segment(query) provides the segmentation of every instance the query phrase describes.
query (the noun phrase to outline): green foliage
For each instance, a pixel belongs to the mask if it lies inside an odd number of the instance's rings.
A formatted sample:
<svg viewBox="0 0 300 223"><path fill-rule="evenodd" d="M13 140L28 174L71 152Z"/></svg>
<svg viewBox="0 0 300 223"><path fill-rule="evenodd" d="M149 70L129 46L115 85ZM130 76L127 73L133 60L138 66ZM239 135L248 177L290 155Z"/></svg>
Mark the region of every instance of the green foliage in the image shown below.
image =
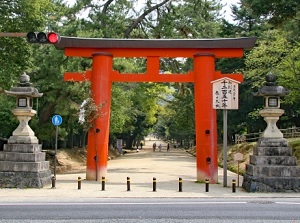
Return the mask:
<svg viewBox="0 0 300 223"><path fill-rule="evenodd" d="M17 127L18 123L17 119L16 119L12 113L12 109L15 108L16 104L16 102L15 98L7 96L3 94L0 94L0 105L6 105L2 107L0 111L0 120L1 126L0 137L7 138L10 136L12 131Z"/></svg>
<svg viewBox="0 0 300 223"><path fill-rule="evenodd" d="M156 19L158 23L156 27L154 27L151 38L207 38L213 36L217 36L219 29L219 23L217 23L218 10L220 10L220 4L216 1L199 1L189 0L182 3L175 3L171 1L163 7L160 8L156 18L152 19Z"/></svg>
<svg viewBox="0 0 300 223"><path fill-rule="evenodd" d="M277 25L281 24L286 21L290 19L292 19L300 15L299 14L300 5L299 1L289 0L275 0L277 1L271 0L241 0L242 5L249 10L251 10L252 14L258 16L262 16L267 17L271 24Z"/></svg>
<svg viewBox="0 0 300 223"><path fill-rule="evenodd" d="M131 99L133 92L129 91L131 90L126 90L126 86L123 85L125 84L115 83L112 89L112 96L111 107L112 109L110 119L110 132L112 135L128 131L127 127L126 129L126 124L131 122L132 118L131 114L131 110L133 105L133 103Z"/></svg>
<svg viewBox="0 0 300 223"><path fill-rule="evenodd" d="M300 44L296 43L292 48L291 46L288 52L284 58L278 66L278 82L289 90L290 92L285 98L285 102L289 104L293 104L298 102L300 95L299 91L300 81L300 59L299 61L300 55Z"/></svg>
<svg viewBox="0 0 300 223"><path fill-rule="evenodd" d="M158 120L155 131L158 136L165 139L171 140L175 140L180 143L184 141L188 147L190 142L194 140L195 131L194 126L194 105L193 90L193 86L185 85L187 86L179 85L184 88L176 90L174 89L167 94L164 108L158 117Z"/></svg>
<svg viewBox="0 0 300 223"><path fill-rule="evenodd" d="M261 87L264 83L265 75L270 72L277 73L278 66L287 54L289 54L291 47L290 43L287 40L284 35L277 30L272 30L264 33L265 35L258 40L258 46L250 52L247 56L246 62L247 70L245 74L247 78L251 79L251 83L253 88L257 88Z"/></svg>
<svg viewBox="0 0 300 223"><path fill-rule="evenodd" d="M1 22L0 27L0 32L22 32L31 31L36 29L40 29L46 21L46 17L47 13L52 11L51 4L49 0L9 0L11 1L4 0L0 0L0 18ZM15 80L24 70L32 65L30 59L31 51L29 45L26 44L25 39L5 37L0 39L0 46L1 50L0 59L0 63L6 66L0 69L0 86L5 89L9 88L15 84Z"/></svg>
<svg viewBox="0 0 300 223"><path fill-rule="evenodd" d="M258 42L258 46L250 52L247 56L245 63L247 67L245 74L254 92L265 83L265 77L267 73L272 72L278 76L277 84L283 86L290 91L289 94L282 99L282 106L285 110L286 117L283 116L280 123L286 127L299 124L299 90L299 77L300 73L299 62L299 44L290 42L289 39L289 33L283 32L280 30L272 30L264 33Z"/></svg>

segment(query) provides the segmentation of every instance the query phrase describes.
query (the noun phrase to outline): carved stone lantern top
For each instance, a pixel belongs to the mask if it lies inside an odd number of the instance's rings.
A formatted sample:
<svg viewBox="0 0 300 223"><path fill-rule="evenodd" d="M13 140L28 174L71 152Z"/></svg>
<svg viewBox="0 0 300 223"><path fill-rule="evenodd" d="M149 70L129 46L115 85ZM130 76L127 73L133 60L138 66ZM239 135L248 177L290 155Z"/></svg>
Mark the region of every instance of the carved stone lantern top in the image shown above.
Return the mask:
<svg viewBox="0 0 300 223"><path fill-rule="evenodd" d="M276 75L275 75L270 72L266 76L266 81L265 86L261 87L258 91L259 92L254 93L255 96L284 96L289 93L288 92L283 86L276 86L276 79L277 79Z"/></svg>
<svg viewBox="0 0 300 223"><path fill-rule="evenodd" d="M21 74L20 79L19 86L23 87L27 87L31 86L30 80L30 76L28 75L24 72L25 73Z"/></svg>
<svg viewBox="0 0 300 223"><path fill-rule="evenodd" d="M5 90L5 93L8 95L16 97L20 96L24 96L34 98L42 97L43 93L39 93L39 92L36 88L32 87L31 88L30 77L24 72L20 77L20 83L19 81L18 87L13 87L8 91Z"/></svg>

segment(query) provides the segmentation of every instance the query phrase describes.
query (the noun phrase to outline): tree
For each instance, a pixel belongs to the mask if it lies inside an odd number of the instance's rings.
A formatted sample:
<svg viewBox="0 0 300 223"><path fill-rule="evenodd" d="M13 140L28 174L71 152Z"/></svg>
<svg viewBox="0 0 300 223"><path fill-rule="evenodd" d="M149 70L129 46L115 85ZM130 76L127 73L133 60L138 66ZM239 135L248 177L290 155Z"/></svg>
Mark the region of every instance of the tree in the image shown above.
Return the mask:
<svg viewBox="0 0 300 223"><path fill-rule="evenodd" d="M182 145L189 147L191 142L195 143L194 142L195 138L194 109L194 100L193 93L190 91L183 94L177 94L174 99L168 105L166 109L166 118L162 117L164 119L168 121L165 123L167 132L168 134L165 135L166 139L171 139L176 141Z"/></svg>
<svg viewBox="0 0 300 223"><path fill-rule="evenodd" d="M275 25L279 25L285 22L290 19L293 19L297 17L299 18L299 13L300 5L299 1L289 0L275 0L277 1L271 0L241 0L241 2L242 6L250 10L252 14L258 16L262 16L268 19L270 23Z"/></svg>
<svg viewBox="0 0 300 223"><path fill-rule="evenodd" d="M277 77L278 75L278 83L284 87L289 90L289 94L284 97L284 105L285 111L287 118L286 122L288 127L293 126L300 126L300 101L299 103L300 95L299 90L300 66L300 47L299 43L295 43L295 45L290 49L288 53L278 66Z"/></svg>
<svg viewBox="0 0 300 223"><path fill-rule="evenodd" d="M247 56L246 63L247 68L245 74L252 88L252 91L257 91L264 83L265 77L267 73L271 72L277 75L278 79L277 84L286 87L290 92L282 101L282 106L285 110L285 115L281 118L281 122L279 122L282 126L289 127L295 124L299 124L299 92L298 82L299 74L299 44L292 44L288 39L289 34L278 30L271 30L273 31L266 32L263 38L259 41L259 45Z"/></svg>
<svg viewBox="0 0 300 223"><path fill-rule="evenodd" d="M51 4L48 0L34 0L30 1L22 0L0 0L0 18L1 22L0 27L0 32L24 32L24 30L30 30L30 31L41 28L45 24L46 18L43 16L52 11ZM5 64L0 71L0 83L2 87L6 89L11 87L12 85L16 83L18 76L22 74L27 68L31 66L30 53L30 47L26 44L24 39L20 38L2 37L0 39L0 47L1 51L0 58L0 63Z"/></svg>
<svg viewBox="0 0 300 223"><path fill-rule="evenodd" d="M23 32L42 29L46 23L46 16L52 13L53 11L52 3L48 0L34 0L30 1L22 0L0 0L0 17L1 21L0 28L0 32ZM26 40L22 38L0 37L0 47L1 51L0 58L0 63L3 65L0 70L0 84L2 88L8 90L19 82L19 76L25 71L33 67L31 54L32 50L31 46L24 41ZM1 93L0 98L1 101L9 101L6 103L1 103L0 106L1 115L0 122L6 128L1 128L0 135L4 137L10 136L13 126L17 124L15 119L10 110L15 106L15 101L2 94ZM11 126L6 122L12 122Z"/></svg>

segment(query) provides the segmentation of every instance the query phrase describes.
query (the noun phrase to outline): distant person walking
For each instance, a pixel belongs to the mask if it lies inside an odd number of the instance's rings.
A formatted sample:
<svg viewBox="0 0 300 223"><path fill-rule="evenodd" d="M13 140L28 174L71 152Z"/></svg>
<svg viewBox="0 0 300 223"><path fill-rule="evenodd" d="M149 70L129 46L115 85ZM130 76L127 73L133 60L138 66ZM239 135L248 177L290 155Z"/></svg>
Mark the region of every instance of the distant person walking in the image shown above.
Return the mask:
<svg viewBox="0 0 300 223"><path fill-rule="evenodd" d="M170 148L170 144L168 142L167 147L167 152L169 152Z"/></svg>
<svg viewBox="0 0 300 223"><path fill-rule="evenodd" d="M142 149L143 145L142 141L141 143L140 141L140 149Z"/></svg>
<svg viewBox="0 0 300 223"><path fill-rule="evenodd" d="M155 152L156 148L156 142L154 142L153 145L153 152Z"/></svg>
<svg viewBox="0 0 300 223"><path fill-rule="evenodd" d="M159 147L159 151L160 153L162 149L162 145L160 143L158 147Z"/></svg>

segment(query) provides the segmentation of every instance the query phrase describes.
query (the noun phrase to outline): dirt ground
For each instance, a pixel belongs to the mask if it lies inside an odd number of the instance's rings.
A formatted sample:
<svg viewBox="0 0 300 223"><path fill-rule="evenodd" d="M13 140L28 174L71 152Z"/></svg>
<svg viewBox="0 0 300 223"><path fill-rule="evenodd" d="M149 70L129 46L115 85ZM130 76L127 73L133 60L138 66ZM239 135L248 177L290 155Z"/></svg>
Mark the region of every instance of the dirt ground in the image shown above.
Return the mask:
<svg viewBox="0 0 300 223"><path fill-rule="evenodd" d="M86 150L81 148L75 148L73 149L59 149L57 152L57 173L69 173L84 172L86 169ZM241 162L239 166L239 171L242 175L245 171L245 164L249 163L249 155L253 153L253 148L256 143L244 143L237 145L229 146L228 151L228 169L234 172L237 172L237 162L233 160L234 154L238 152L244 154L244 158L243 162ZM51 170L53 170L54 153L52 149L51 151L47 151L47 158L45 159L50 160ZM113 149L114 150L109 150L108 160L113 159L121 155L117 151ZM152 148L152 144L156 139L150 138L144 141L144 146L147 147ZM188 152L196 157L196 149L192 148L186 152ZM222 150L223 146L219 145L219 157L223 158ZM223 161L219 158L219 165L222 166ZM300 146L298 146L296 151L300 150ZM300 160L298 157L298 165L300 165ZM126 152L131 152L130 150Z"/></svg>
<svg viewBox="0 0 300 223"><path fill-rule="evenodd" d="M57 154L56 171L58 173L71 173L84 172L86 169L86 149L80 148L74 148L72 149L61 149L57 150ZM51 150L46 152L46 160L50 161L51 170L53 170L54 164L54 151ZM113 159L119 156L119 155L116 150L109 150L109 154L108 159L109 160Z"/></svg>

